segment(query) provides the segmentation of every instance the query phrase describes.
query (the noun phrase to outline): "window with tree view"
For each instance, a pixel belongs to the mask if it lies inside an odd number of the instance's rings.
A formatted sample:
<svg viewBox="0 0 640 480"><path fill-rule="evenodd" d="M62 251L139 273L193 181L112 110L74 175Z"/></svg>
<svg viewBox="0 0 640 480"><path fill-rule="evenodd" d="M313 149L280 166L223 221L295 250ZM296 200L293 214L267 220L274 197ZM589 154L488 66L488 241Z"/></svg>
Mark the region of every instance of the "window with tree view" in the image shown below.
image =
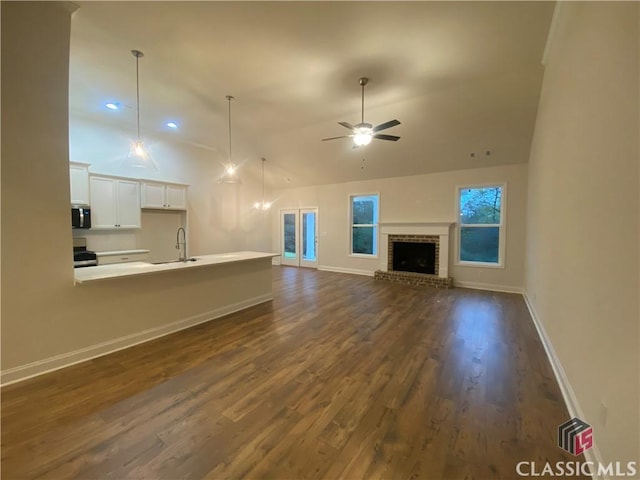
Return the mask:
<svg viewBox="0 0 640 480"><path fill-rule="evenodd" d="M503 234L503 213L504 203L503 186L485 186L481 187L465 187L459 189L459 261L500 265L502 264Z"/></svg>
<svg viewBox="0 0 640 480"><path fill-rule="evenodd" d="M351 202L351 253L365 255L377 255L378 239L379 195L358 195L350 197Z"/></svg>

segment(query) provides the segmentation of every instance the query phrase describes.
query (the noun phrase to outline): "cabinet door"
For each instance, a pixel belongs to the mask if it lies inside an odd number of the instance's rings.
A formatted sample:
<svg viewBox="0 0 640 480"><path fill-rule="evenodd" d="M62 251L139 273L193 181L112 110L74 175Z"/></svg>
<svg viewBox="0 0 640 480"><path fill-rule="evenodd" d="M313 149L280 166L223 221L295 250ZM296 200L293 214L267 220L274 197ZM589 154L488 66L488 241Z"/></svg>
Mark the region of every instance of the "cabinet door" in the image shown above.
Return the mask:
<svg viewBox="0 0 640 480"><path fill-rule="evenodd" d="M117 197L117 208L118 220L117 225L121 228L141 228L141 222L140 195L139 184L137 181L118 180Z"/></svg>
<svg viewBox="0 0 640 480"><path fill-rule="evenodd" d="M89 176L87 166L70 165L70 189L71 205L90 205L89 190Z"/></svg>
<svg viewBox="0 0 640 480"><path fill-rule="evenodd" d="M186 187L182 186L170 185L166 185L166 207L173 209L186 210Z"/></svg>
<svg viewBox="0 0 640 480"><path fill-rule="evenodd" d="M112 179L99 177L90 177L90 201L92 212L92 228L115 228L117 223L116 198L116 181Z"/></svg>
<svg viewBox="0 0 640 480"><path fill-rule="evenodd" d="M165 208L166 204L165 195L165 188L163 184L149 183L142 183L141 187L142 189L142 208Z"/></svg>
<svg viewBox="0 0 640 480"><path fill-rule="evenodd" d="M99 255L98 258L98 265L105 265L121 263L138 262L144 262L148 261L149 255L148 253L134 253L136 254L116 255L111 255L107 256Z"/></svg>

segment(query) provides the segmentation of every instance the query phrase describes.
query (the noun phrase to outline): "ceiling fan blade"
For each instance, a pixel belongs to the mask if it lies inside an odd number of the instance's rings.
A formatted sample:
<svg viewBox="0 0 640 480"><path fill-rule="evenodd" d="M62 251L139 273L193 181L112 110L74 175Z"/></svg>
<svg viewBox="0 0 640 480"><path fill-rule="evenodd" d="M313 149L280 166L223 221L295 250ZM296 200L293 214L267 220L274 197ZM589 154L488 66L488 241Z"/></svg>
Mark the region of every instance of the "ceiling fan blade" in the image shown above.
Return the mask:
<svg viewBox="0 0 640 480"><path fill-rule="evenodd" d="M397 125L401 124L401 122L396 119L380 124L373 128L373 132L377 132L386 129L390 128Z"/></svg>
<svg viewBox="0 0 640 480"><path fill-rule="evenodd" d="M399 140L401 138L398 136L382 134L375 134L377 135L373 135L373 138L384 140L395 141Z"/></svg>
<svg viewBox="0 0 640 480"><path fill-rule="evenodd" d="M354 130L355 128L354 126L347 122L339 122L337 123L351 130Z"/></svg>
<svg viewBox="0 0 640 480"><path fill-rule="evenodd" d="M352 135L342 135L344 136L340 136L327 138L322 139L321 141L334 140L334 139L347 138L352 137Z"/></svg>

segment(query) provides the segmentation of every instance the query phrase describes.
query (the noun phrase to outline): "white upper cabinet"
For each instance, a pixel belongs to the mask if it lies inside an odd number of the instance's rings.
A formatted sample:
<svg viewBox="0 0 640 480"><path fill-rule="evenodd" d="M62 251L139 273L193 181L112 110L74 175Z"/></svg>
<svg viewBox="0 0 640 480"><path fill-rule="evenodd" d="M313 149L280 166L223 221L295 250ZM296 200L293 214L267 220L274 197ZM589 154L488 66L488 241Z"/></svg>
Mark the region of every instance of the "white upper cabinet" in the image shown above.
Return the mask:
<svg viewBox="0 0 640 480"><path fill-rule="evenodd" d="M92 214L92 228L99 229L134 228L141 228L140 192L139 181L90 175L90 195Z"/></svg>
<svg viewBox="0 0 640 480"><path fill-rule="evenodd" d="M117 226L120 228L141 228L140 192L140 185L138 181L122 180L117 180L117 205L118 221Z"/></svg>
<svg viewBox="0 0 640 480"><path fill-rule="evenodd" d="M186 197L187 191L187 186L175 185L167 184L165 191L166 192L167 208L186 210L187 206L187 201Z"/></svg>
<svg viewBox="0 0 640 480"><path fill-rule="evenodd" d="M186 210L187 204L186 198L187 186L183 185L143 181L141 185L141 196L142 208L182 210Z"/></svg>
<svg viewBox="0 0 640 480"><path fill-rule="evenodd" d="M91 176L90 180L92 215L92 228L117 228L117 213L116 190L116 183L115 179Z"/></svg>
<svg viewBox="0 0 640 480"><path fill-rule="evenodd" d="M89 184L89 177L88 166L90 165L80 163L70 162L70 189L71 205L90 205Z"/></svg>
<svg viewBox="0 0 640 480"><path fill-rule="evenodd" d="M142 208L155 208L160 209L165 208L166 203L165 196L165 187L163 184L155 183L143 182L141 186L142 198Z"/></svg>

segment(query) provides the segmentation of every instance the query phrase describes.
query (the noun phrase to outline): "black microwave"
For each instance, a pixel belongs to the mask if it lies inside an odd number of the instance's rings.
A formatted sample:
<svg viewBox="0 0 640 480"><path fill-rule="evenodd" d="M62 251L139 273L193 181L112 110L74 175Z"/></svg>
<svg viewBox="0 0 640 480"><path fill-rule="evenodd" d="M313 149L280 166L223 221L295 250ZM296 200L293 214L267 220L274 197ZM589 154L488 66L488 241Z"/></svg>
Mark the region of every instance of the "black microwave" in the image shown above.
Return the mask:
<svg viewBox="0 0 640 480"><path fill-rule="evenodd" d="M87 229L91 228L91 212L90 208L84 207L71 207L72 228Z"/></svg>

